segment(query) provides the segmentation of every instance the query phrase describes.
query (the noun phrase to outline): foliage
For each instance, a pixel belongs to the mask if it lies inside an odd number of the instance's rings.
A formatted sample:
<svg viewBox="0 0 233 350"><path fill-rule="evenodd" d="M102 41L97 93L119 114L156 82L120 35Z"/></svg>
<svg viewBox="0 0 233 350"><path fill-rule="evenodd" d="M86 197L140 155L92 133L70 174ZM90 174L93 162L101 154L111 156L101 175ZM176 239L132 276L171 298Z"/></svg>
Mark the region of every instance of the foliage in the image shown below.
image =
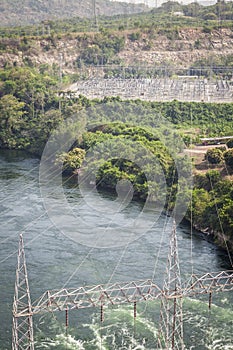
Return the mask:
<svg viewBox="0 0 233 350"><path fill-rule="evenodd" d="M174 175L174 164L172 158L167 152L164 146L150 130L121 123L116 122L95 126L84 134L79 146L84 148L89 155L87 160L82 163L82 169L85 178L85 173L96 175L93 179L89 178L90 182L94 180L99 187L115 190L117 185L121 180L128 181L133 185L134 195L137 199L145 200L149 194L151 200L162 204L162 198L167 197L170 201L165 203L169 210L172 210L176 202L177 184L177 179ZM232 216L233 200L233 185L232 181L222 179L218 170L211 170L204 174L195 175L192 205L185 216L190 220L192 218L194 225L201 230L207 230L214 235L216 242L224 247L224 243L221 238L224 233L229 248L233 250L233 236L232 232L233 224ZM165 187L157 180L161 177L160 168L165 176L166 182ZM149 154L143 154L142 148L149 149ZM221 150L217 149L216 155L223 154ZM186 189L182 187L184 198ZM154 159L159 159L159 166ZM145 161L140 163L140 158Z"/></svg>
<svg viewBox="0 0 233 350"><path fill-rule="evenodd" d="M213 164L217 164L221 163L221 162L223 159L223 152L218 148L215 148L207 150L206 155L205 153L205 158L209 163Z"/></svg>
<svg viewBox="0 0 233 350"><path fill-rule="evenodd" d="M185 5L171 1L164 3L158 8L150 10L141 4L127 4L127 10L128 14L125 14L125 5L120 3L102 1L102 6L100 8L101 14L98 18L99 26L100 30L130 30L140 29L140 31L156 32L159 29L169 29L168 32L169 37L174 29L188 27L203 27L205 25L206 30L211 32L213 28L226 27L232 27L232 13L233 7L232 2L223 2L209 6L203 6L195 2ZM74 33L84 32L84 33L96 31L96 25L92 16L90 17L90 13L86 16L83 15L78 17L78 13L83 12L88 6L89 0L84 7L79 5L80 1L75 1L71 0L70 6L62 7L61 3L55 0L50 2L43 0L40 2L33 0L26 9L21 2L19 7L12 6L14 0L3 0L1 21L2 25L6 25L7 21L12 24L6 28L0 28L0 36L16 38L20 36L30 37L37 36L47 37L55 34L59 36ZM116 16L109 16L109 13L113 13L114 7L117 12L123 14ZM174 12L182 12L185 16L175 16ZM16 16L11 15L17 10L18 24L15 20ZM33 2L36 2L29 13L28 12ZM45 11L46 13L46 21L42 21ZM42 22L35 25L27 25L30 23ZM107 17L101 15L107 11ZM48 20L48 13L53 15ZM88 7L92 8L92 4Z"/></svg>
<svg viewBox="0 0 233 350"><path fill-rule="evenodd" d="M232 139L228 141L227 140L226 144L228 148L233 148L233 139Z"/></svg>
<svg viewBox="0 0 233 350"><path fill-rule="evenodd" d="M8 94L3 96L0 100L0 127L1 125L0 134L0 146L3 147L7 146L9 148L14 148L16 144L15 135L24 125L23 116L25 113L23 110L25 103L19 101L14 95Z"/></svg>
<svg viewBox="0 0 233 350"><path fill-rule="evenodd" d="M121 63L115 56L124 49L125 37L132 41L144 41L144 49L149 48L153 39L160 34L172 41L179 41L181 28L202 28L202 35L211 36L212 31L224 27L232 28L233 2L222 2L209 6L202 6L196 2L186 5L170 1L147 13L110 17L99 16L99 33L92 19L80 18L61 20L51 20L26 27L21 26L1 29L0 51L10 54L21 52L24 58L25 67L17 67L17 61L12 68L7 65L0 72L0 148L26 149L36 154L41 154L52 130L82 109L87 108L89 118L86 131L78 138L72 150L57 157L57 163L63 166L64 172L73 172L81 166L95 175L99 187L114 189L120 180L128 180L133 184L135 197L144 200L149 194L151 200L159 202L164 196L169 198L168 209L173 209L177 192L177 176L173 159L159 139L167 133L172 132L164 125L159 125L162 118L174 125L172 137L173 144L180 134L188 146L202 136L224 136L232 134L233 124L233 103L160 102L128 101L122 114L122 101L118 98L106 98L102 101L97 99L92 101L82 96L72 99L59 97L59 65L34 67L29 53L35 49L35 42L42 38L44 52L59 46L59 38L76 40L79 54L76 58L77 65L106 65L110 62ZM192 206L187 213L187 217L197 228L205 229L214 234L217 242L224 247L223 234L233 251L233 182L222 178L217 170L195 175ZM212 56L206 59L198 59L190 68L190 75L206 76L214 74L228 77L232 77L233 55ZM149 77L161 74L161 67L153 67L146 71L140 68L128 67L124 70L124 77ZM218 163L222 158L222 150L214 150L207 155L209 162ZM103 67L104 75L122 77L122 69ZM226 164L233 169L233 154L231 149L223 153ZM63 140L56 140L62 144L75 135L76 129L71 127L70 133L66 133ZM202 45L201 39L197 39L194 45L196 49L201 49ZM10 9L10 1L3 0L1 7ZM183 12L184 16L179 17L174 15L175 11ZM42 2L32 0L31 4L42 6ZM44 4L51 9L57 1ZM183 186L183 199L189 194ZM190 127L192 135L198 130L197 137L190 136ZM165 187L161 177L161 171L165 178ZM147 128L141 127L142 119ZM105 114L101 111L104 103ZM59 138L59 134L55 134L54 139ZM18 9L23 9L20 2ZM186 74L183 69L179 74ZM142 113L146 108L147 114ZM138 113L134 113L136 106Z"/></svg>
<svg viewBox="0 0 233 350"><path fill-rule="evenodd" d="M51 131L62 119L60 111L58 109L58 98L56 92L56 80L45 72L43 74L33 68L20 68L17 67L1 70L0 71L1 84L0 89L1 128L0 137L0 146L6 148L27 149L32 151L33 153L40 154Z"/></svg>
<svg viewBox="0 0 233 350"><path fill-rule="evenodd" d="M0 137L1 147L28 149L36 153L41 153L44 145L52 129L56 127L60 122L76 113L82 108L88 108L88 116L89 123L101 122L102 124L108 120L108 114L111 120L126 122L126 120L134 125L144 124L153 127L153 135L148 131L141 131L140 137L145 137L149 140L155 140L159 135L154 134L156 129L167 134L166 125L161 125L161 117L170 122L177 127L173 130L175 138L176 128L183 137L185 142L190 143L190 134L186 134L182 129L189 131L191 120L192 118L192 127L199 129L199 137L231 135L233 127L233 103L203 103L174 101L168 102L147 102L138 100L123 102L118 98L105 98L102 100L89 100L82 96L75 98L60 98L60 105L57 92L59 83L47 66L40 69L25 67L14 67L0 70L0 76L1 80L0 89L0 99L5 110L2 118L6 118L7 108L7 101L16 104L15 109L22 112L20 118L11 118L11 128L2 122L3 129L0 133ZM129 127L122 132L122 127L118 125L110 131L114 134L125 132L134 137L133 132ZM101 131L107 133L107 126L105 126L106 130ZM103 114L103 103L105 113ZM143 120L139 115L143 116ZM135 116L135 109L137 112ZM194 138L198 141L197 137Z"/></svg>
<svg viewBox="0 0 233 350"><path fill-rule="evenodd" d="M169 178L173 170L174 166L173 161L162 142L155 137L152 132L141 127L136 127L121 123L109 123L94 128L83 134L82 141L78 143L78 147L82 147L88 154L88 158L83 162L82 171L88 174L95 174L95 178L89 180L91 182L96 180L98 186L115 190L117 183L121 180L126 180L130 181L134 188L134 196L140 199L146 200L148 193L152 201L160 201L163 196L161 193L161 186L164 187L164 183L160 183L159 178L162 181L164 174L168 185L174 187L174 196L176 192L176 181L171 183ZM71 153L69 152L66 157L64 154L60 157L66 161ZM75 164L75 156L73 159ZM77 158L80 158L78 153ZM148 189L149 185L150 191Z"/></svg>
<svg viewBox="0 0 233 350"><path fill-rule="evenodd" d="M233 222L232 218L233 202L233 182L222 178L220 174L216 171L212 171L204 175L199 175L195 176L195 186L192 197L192 206L187 213L187 219L191 220L195 227L203 231L203 230L213 235L217 244L221 245L224 249L228 248L233 251Z"/></svg>
<svg viewBox="0 0 233 350"><path fill-rule="evenodd" d="M224 159L226 164L232 169L233 169L233 149L229 149L231 150L226 150L228 151L224 152Z"/></svg>
<svg viewBox="0 0 233 350"><path fill-rule="evenodd" d="M95 37L82 37L80 41L80 54L77 58L77 62L79 66L83 63L87 65L103 65L107 64L111 60L114 64L114 60L115 55L121 51L124 47L124 43L125 41L124 36L110 34L106 32L101 32L103 33L98 33L93 36Z"/></svg>
<svg viewBox="0 0 233 350"><path fill-rule="evenodd" d="M195 4L184 5L170 1L161 5L158 9L154 9L145 13L139 13L132 15L104 17L98 17L99 29L98 31L92 18L68 18L62 21L49 19L35 26L0 28L0 51L4 53L13 54L21 53L24 66L32 67L36 66L35 53L38 49L50 52L58 49L61 45L60 41L72 41L77 47L78 54L72 62L73 68L94 65L105 66L105 76L122 76L122 70L113 66L124 64L124 59L118 54L124 47L126 38L132 41L137 41L142 50L150 50L154 45L153 39L160 35L166 36L171 42L171 49L179 50L182 43L177 42L182 38L183 28L194 28L199 35L194 44L194 48L201 49L210 35L202 36L201 31L196 29L200 27L208 34L215 30L215 37L220 35L218 29L225 27L232 27L230 21L223 16L219 22L219 8L218 4L211 6L202 6ZM215 74L222 77L232 78L232 54L226 55L211 54L207 59L199 59L189 67L179 70L178 75L192 75L211 76ZM161 71L161 66L157 65L147 71L138 65L137 69L126 66L125 77L135 77L160 75L166 73ZM57 9L59 0L41 6L38 2L33 9L37 8L47 8L50 12L53 7ZM220 14L232 13L232 3L224 3L221 7ZM163 62L167 74L172 74L167 68L174 67L173 62ZM207 14L212 12L212 16L217 16L217 20L205 20ZM77 2L64 8L64 13L70 12L71 5L77 9ZM78 76L87 77L88 67L85 73L78 69ZM15 64L20 64L17 59L12 63L6 60L4 65ZM174 11L184 12L184 16L175 16ZM108 6L114 6L115 2L109 2ZM2 7L7 11L5 3ZM127 8L133 9L129 3ZM108 67L111 62L113 67ZM139 7L144 8L140 5L134 5ZM119 3L119 7L124 6ZM123 33L121 28L125 28ZM28 7L32 6L31 2Z"/></svg>
<svg viewBox="0 0 233 350"><path fill-rule="evenodd" d="M131 41L138 41L141 35L140 36L140 32L134 32L128 35L128 36Z"/></svg>
<svg viewBox="0 0 233 350"><path fill-rule="evenodd" d="M206 13L204 16L204 19L207 20L216 20L217 19L217 15L215 13L211 12L210 13Z"/></svg>
<svg viewBox="0 0 233 350"><path fill-rule="evenodd" d="M54 106L56 101L56 97L54 88L57 83L56 79L47 73L47 72L43 74L39 73L37 69L33 69L28 67L16 67L14 68L4 69L0 70L0 78L2 82L0 89L0 97L6 94L12 94L17 98L24 102L28 112L32 112L33 108L35 113L40 110L45 110L46 107L47 111L51 106Z"/></svg>
<svg viewBox="0 0 233 350"><path fill-rule="evenodd" d="M85 157L85 150L76 147L67 153L64 153L64 152L57 157L56 160L56 164L60 165L61 163L63 166L63 172L65 173L69 173L69 174L80 168L82 164Z"/></svg>
<svg viewBox="0 0 233 350"><path fill-rule="evenodd" d="M7 26L36 23L44 21L45 28L49 24L52 19L72 18L76 17L83 18L93 17L93 4L91 0L86 0L84 7L82 0L69 0L69 2L62 2L59 0L48 1L44 0L29 0L31 1L23 0L22 1L16 0L1 0L1 13L0 20L3 25ZM108 16L109 13L117 15L118 14L124 14L125 10L124 4L112 2L104 0L98 0L98 13L102 15L104 14ZM140 4L127 4L127 9L128 13L139 12L147 8Z"/></svg>
<svg viewBox="0 0 233 350"><path fill-rule="evenodd" d="M217 55L212 55L206 58L202 58L197 60L191 65L190 70L190 75L205 76L207 77L211 75L221 76L230 79L232 76L233 59L233 55L231 54L225 54L227 55L222 55L221 57ZM198 44L197 42L196 45ZM200 42L199 45L200 47Z"/></svg>

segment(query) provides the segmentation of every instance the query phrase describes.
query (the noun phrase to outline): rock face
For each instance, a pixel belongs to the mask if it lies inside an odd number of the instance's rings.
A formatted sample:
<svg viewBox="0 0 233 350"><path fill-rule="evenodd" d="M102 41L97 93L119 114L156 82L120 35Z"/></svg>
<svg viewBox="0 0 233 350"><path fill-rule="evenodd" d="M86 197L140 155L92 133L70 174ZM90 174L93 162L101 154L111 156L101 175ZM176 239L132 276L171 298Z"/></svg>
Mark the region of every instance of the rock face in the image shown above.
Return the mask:
<svg viewBox="0 0 233 350"><path fill-rule="evenodd" d="M124 37L125 45L114 57L119 59L124 65L165 65L178 68L188 68L195 62L203 59L207 60L211 63L223 57L232 61L233 53L233 30L225 28L216 29L209 33L205 33L201 28L197 29L188 28L180 30L173 39L161 32L151 35L151 33L142 33L139 39L132 41L129 33L120 32L113 34ZM77 73L77 60L82 50L93 46L93 34L73 34L65 34L59 37L48 36L40 40L35 37L30 38L26 44L25 39L5 38L0 39L1 54L0 57L0 67L7 65L16 65L21 66L26 64L31 65L51 64L60 65L62 60L62 66L63 72ZM86 67L87 71L92 67Z"/></svg>
<svg viewBox="0 0 233 350"><path fill-rule="evenodd" d="M155 34L153 38L150 38L150 35L144 35L139 42L131 42L128 40L124 50L119 54L120 58L124 60L125 63L130 64L132 63L132 57L134 62L152 64L162 64L167 63L182 68L188 68L193 63L198 60L213 57L227 56L233 54L233 33L231 29L222 28L218 30L214 30L210 33L206 33L201 29L188 28L179 30L176 38L170 39L161 33Z"/></svg>
<svg viewBox="0 0 233 350"><path fill-rule="evenodd" d="M93 0L40 0L1 0L0 9L0 20L1 26L7 26L24 25L38 23L44 20L49 20L78 17L86 17L90 18L94 16ZM110 15L124 14L127 8L128 13L142 12L149 7L141 4L134 5L130 4L124 4L107 0L96 0L96 13L99 15Z"/></svg>

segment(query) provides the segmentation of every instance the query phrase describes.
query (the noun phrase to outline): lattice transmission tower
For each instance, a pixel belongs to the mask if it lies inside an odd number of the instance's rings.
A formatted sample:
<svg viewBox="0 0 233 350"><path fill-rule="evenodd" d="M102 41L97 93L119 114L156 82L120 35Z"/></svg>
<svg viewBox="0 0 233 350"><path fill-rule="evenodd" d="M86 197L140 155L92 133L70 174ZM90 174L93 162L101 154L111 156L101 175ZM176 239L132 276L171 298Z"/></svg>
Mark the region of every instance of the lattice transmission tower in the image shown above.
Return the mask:
<svg viewBox="0 0 233 350"><path fill-rule="evenodd" d="M177 237L176 232L176 225L174 221L170 236L170 243L165 276L163 288L164 297L161 299L160 322L160 327L158 339L158 349L175 350L184 350L183 331L183 321L182 304L183 300L182 295L182 286L181 281L179 260L178 251ZM176 295L171 297L170 296L172 291Z"/></svg>
<svg viewBox="0 0 233 350"><path fill-rule="evenodd" d="M98 18L97 12L97 9L96 0L93 0L93 9L94 21L95 29L98 33L99 29Z"/></svg>
<svg viewBox="0 0 233 350"><path fill-rule="evenodd" d="M181 285L176 229L174 223L170 236L170 244L166 270L166 274L163 287L158 286L153 280L134 281L104 285L89 286L74 288L63 288L59 290L47 290L36 300L32 304L31 302L24 249L23 238L21 234L20 237L18 255L18 262L16 272L15 292L13 308L12 350L34 350L33 327L33 315L44 313L60 311L65 311L67 316L69 310L73 310L99 307L103 312L103 308L114 305L121 305L127 303L134 305L136 312L136 303L146 301L159 299L161 302L161 314L158 341L155 339L155 349L172 350L184 350L183 332L182 299L185 297L193 297L199 295L209 295L209 304L213 292L233 291L233 270L214 273L209 272L199 276L193 273L190 278Z"/></svg>
<svg viewBox="0 0 233 350"><path fill-rule="evenodd" d="M33 324L32 313L32 308L30 294L28 279L25 256L23 238L22 233L20 236L18 252L18 257L16 273L15 290L13 306L13 313L12 336L12 350L34 350Z"/></svg>

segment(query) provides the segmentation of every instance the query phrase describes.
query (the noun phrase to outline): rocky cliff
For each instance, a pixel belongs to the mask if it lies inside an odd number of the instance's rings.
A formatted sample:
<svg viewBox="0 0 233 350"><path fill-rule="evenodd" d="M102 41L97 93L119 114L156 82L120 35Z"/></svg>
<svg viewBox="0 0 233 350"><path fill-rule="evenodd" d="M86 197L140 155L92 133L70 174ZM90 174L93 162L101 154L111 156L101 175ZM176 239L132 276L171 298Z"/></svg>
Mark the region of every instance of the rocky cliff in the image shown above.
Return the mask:
<svg viewBox="0 0 233 350"><path fill-rule="evenodd" d="M114 60L127 65L165 65L183 68L187 68L201 60L209 61L209 65L219 63L219 65L229 64L233 64L233 30L229 28L225 28L213 29L210 33L206 33L202 28L195 29L191 28L184 28L176 32L174 37L163 31L140 33L137 38L132 40L132 32L126 31L115 32L105 38L102 33L82 34L73 33L56 36L46 36L40 39L37 37L32 37L28 39L22 38L4 38L0 39L0 68L9 65L16 65L21 66L26 64L31 66L44 64L53 65L53 64L60 65L62 61L63 72L75 73L77 70L77 63L81 57L87 57L82 54L86 51L91 50L89 54L94 56L98 54L101 58L102 50L106 56L106 49L98 46L99 42L109 41L113 38L121 38L123 43L118 51L114 56ZM81 61L85 66L85 58Z"/></svg>

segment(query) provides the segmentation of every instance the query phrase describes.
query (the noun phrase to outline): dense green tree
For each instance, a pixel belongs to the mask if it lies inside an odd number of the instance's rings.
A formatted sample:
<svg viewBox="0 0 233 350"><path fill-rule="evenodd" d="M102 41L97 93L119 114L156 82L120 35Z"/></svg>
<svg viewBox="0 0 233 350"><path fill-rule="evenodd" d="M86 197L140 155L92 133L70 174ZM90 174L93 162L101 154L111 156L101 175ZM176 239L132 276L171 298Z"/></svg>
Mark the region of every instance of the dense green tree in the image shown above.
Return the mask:
<svg viewBox="0 0 233 350"><path fill-rule="evenodd" d="M186 215L189 220L199 229L203 231L204 230L214 238L216 243L223 247L224 249L229 248L233 251L233 224L232 220L233 200L233 182L228 179L223 179L218 171L212 170L204 174L199 174L195 176L195 187L192 196L192 203Z"/></svg>
<svg viewBox="0 0 233 350"><path fill-rule="evenodd" d="M223 153L220 149L216 148L212 148L214 149L208 149L205 155L205 159L210 163L213 164L217 164L221 163L221 162L223 159Z"/></svg>
<svg viewBox="0 0 233 350"><path fill-rule="evenodd" d="M22 117L25 113L23 110L25 104L12 95L7 94L3 96L0 100L0 123L1 127L0 136L0 143L2 147L14 148L16 144L16 139L19 134L19 130L23 127L25 123Z"/></svg>
<svg viewBox="0 0 233 350"><path fill-rule="evenodd" d="M233 169L233 149L231 149L225 152L224 153L224 159L226 164L232 169Z"/></svg>
<svg viewBox="0 0 233 350"><path fill-rule="evenodd" d="M227 140L226 144L228 148L233 148L233 139L232 139L228 141Z"/></svg>
<svg viewBox="0 0 233 350"><path fill-rule="evenodd" d="M60 154L56 159L56 164L62 164L63 166L63 172L69 174L79 169L81 166L85 157L85 150L75 147L77 148L73 148L70 152Z"/></svg>
<svg viewBox="0 0 233 350"><path fill-rule="evenodd" d="M195 189L193 190L192 199L192 213L190 209L187 214L189 218L197 228L202 229L208 227L208 222L206 216L206 210L210 204L211 198L210 194L205 190L201 188L199 189Z"/></svg>

